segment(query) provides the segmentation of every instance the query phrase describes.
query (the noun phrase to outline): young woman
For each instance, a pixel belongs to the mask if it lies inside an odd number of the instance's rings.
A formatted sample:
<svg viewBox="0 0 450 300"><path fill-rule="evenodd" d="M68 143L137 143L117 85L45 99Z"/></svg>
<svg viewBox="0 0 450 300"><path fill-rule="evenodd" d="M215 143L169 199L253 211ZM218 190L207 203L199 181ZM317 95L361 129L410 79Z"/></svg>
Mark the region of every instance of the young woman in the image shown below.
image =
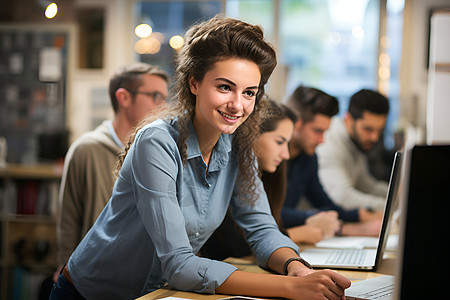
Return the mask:
<svg viewBox="0 0 450 300"><path fill-rule="evenodd" d="M276 63L276 51L264 40L262 28L230 18L216 17L208 21L194 26L186 33L185 44L177 57L175 101L156 116L150 116L131 139L124 157L120 160L118 177L110 200L94 225L74 251L53 290L52 299L60 299L69 294L90 299L124 299L135 298L161 287L166 283L174 289L204 293L243 294L254 296L306 299L322 298L339 299L350 284L349 279L330 271L314 272L306 267L299 257L296 245L280 233L270 211L266 196L258 178L253 152L253 147L261 116L260 107L265 85ZM222 262L199 257L196 253L223 219L229 205L254 252L260 265L281 274L285 273L289 276L248 273L237 270L234 266Z"/></svg>

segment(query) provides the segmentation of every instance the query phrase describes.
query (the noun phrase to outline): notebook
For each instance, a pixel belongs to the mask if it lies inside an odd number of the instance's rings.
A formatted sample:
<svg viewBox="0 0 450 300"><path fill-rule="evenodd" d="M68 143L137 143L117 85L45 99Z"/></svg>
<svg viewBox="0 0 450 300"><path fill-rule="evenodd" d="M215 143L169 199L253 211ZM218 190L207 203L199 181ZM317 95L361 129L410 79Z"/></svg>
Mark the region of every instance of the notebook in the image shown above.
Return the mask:
<svg viewBox="0 0 450 300"><path fill-rule="evenodd" d="M401 156L401 152L396 152L393 161L384 212L377 249L334 249L314 248L306 249L301 252L301 256L315 268L325 268L344 269L359 270L376 271L381 260L386 246L389 229L389 222L394 209L394 203L396 199L400 178Z"/></svg>
<svg viewBox="0 0 450 300"><path fill-rule="evenodd" d="M388 275L381 276L353 283L347 290L346 288L345 295L347 300L371 300L375 299L380 300L390 300L394 299L394 295L395 291L394 287L395 281L395 277Z"/></svg>

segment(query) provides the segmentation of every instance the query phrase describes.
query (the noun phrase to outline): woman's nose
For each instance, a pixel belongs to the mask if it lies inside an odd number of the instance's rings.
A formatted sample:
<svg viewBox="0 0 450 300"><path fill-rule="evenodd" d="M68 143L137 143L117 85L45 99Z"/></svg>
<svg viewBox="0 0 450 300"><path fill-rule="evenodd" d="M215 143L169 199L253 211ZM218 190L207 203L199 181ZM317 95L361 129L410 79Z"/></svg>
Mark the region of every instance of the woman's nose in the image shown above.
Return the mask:
<svg viewBox="0 0 450 300"><path fill-rule="evenodd" d="M290 157L288 146L287 142L283 147L281 154L281 158L285 160L288 160Z"/></svg>
<svg viewBox="0 0 450 300"><path fill-rule="evenodd" d="M242 96L239 94L237 93L233 95L228 105L229 105L229 109L230 108L237 112L242 110L243 108L242 100Z"/></svg>

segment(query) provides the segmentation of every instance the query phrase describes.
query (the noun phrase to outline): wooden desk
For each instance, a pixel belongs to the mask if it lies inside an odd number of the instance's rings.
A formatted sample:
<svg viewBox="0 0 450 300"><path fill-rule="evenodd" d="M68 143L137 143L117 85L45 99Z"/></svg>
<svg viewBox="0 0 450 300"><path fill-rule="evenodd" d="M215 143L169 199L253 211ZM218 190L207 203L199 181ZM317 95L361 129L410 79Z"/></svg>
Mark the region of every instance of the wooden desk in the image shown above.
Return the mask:
<svg viewBox="0 0 450 300"><path fill-rule="evenodd" d="M353 282L371 278L383 275L394 275L394 266L395 254L386 252L380 267L378 268L377 272L357 271L352 271L336 270L336 272L348 278ZM141 297L137 300L150 300L159 299L167 297L174 297L190 299L211 300L229 297L231 295L224 295L220 294L208 295L190 292L183 292L171 289L168 287L164 287ZM257 273L270 273L257 266L253 257L247 257L245 258L227 258L225 261L236 266L241 271Z"/></svg>

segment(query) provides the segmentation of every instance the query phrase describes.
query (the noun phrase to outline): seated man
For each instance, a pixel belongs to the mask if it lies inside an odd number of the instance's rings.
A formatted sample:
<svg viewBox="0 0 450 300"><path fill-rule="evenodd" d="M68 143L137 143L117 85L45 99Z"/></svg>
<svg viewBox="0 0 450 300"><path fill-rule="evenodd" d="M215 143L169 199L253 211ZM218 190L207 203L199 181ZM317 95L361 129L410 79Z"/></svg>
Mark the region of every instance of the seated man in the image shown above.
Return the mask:
<svg viewBox="0 0 450 300"><path fill-rule="evenodd" d="M365 208L371 210L380 210L384 208L387 190L387 182L376 180L369 172L366 153L373 149L377 143L384 129L389 108L388 99L376 91L363 89L354 94L350 100L348 111L343 120L337 118L332 121L331 127L326 136L325 142L317 150L319 161L319 177L327 193L333 196L334 201L346 209L352 209Z"/></svg>
<svg viewBox="0 0 450 300"><path fill-rule="evenodd" d="M342 208L333 201L324 190L318 176L318 164L315 152L316 147L323 142L324 134L330 125L332 117L338 113L339 108L337 99L315 88L299 86L286 103L297 115L299 119L296 123L292 139L289 145L290 159L288 163L288 186L282 214L283 223L286 228L290 228L305 224L312 220L311 216L320 211L336 211L341 220L347 222L366 222L362 223L345 224L338 233L345 235L378 235L381 217L380 213L372 213L365 209L356 208L349 210ZM298 205L304 197L314 209L308 210L297 210Z"/></svg>

